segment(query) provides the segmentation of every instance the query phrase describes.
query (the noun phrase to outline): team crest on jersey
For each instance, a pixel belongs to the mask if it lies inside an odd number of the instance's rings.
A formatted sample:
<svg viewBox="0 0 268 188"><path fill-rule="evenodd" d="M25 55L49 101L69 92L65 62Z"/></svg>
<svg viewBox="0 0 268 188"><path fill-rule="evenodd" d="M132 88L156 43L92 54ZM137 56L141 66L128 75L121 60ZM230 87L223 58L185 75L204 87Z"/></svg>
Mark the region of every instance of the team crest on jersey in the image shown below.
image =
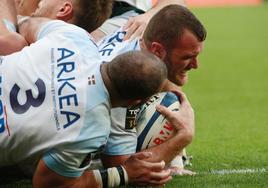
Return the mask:
<svg viewBox="0 0 268 188"><path fill-rule="evenodd" d="M93 76L88 77L88 85L95 85L96 83L95 75L91 75Z"/></svg>
<svg viewBox="0 0 268 188"><path fill-rule="evenodd" d="M132 128L136 127L136 119L137 115L141 108L139 107L134 107L136 108L131 108L127 109L126 116L125 125L125 129L134 129Z"/></svg>

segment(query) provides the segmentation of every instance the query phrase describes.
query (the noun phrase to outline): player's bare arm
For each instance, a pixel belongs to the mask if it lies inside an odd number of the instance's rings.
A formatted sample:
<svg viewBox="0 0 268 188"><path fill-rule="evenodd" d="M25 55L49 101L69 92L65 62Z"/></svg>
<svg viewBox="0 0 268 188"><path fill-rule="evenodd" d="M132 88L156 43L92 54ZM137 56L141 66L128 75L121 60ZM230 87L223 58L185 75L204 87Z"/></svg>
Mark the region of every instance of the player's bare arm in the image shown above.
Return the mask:
<svg viewBox="0 0 268 188"><path fill-rule="evenodd" d="M43 187L68 187L72 188L81 187L87 187L96 188L101 187L107 183L108 187L119 186L115 182L122 181L121 177L116 179L114 174L115 168L107 169L108 177L107 182L101 178L101 174L98 170L90 171L85 171L82 176L76 178L64 177L59 175L48 168L43 160L40 160L37 168L33 178L33 183L34 187L42 188ZM171 171L169 169L164 171L165 163L166 162L162 161L157 163L153 163L145 161L151 158L152 154L148 152L142 152L131 156L122 166L122 167L126 174L124 174L123 180L125 183L143 185L147 184L156 185L162 185L166 183L172 179L170 175Z"/></svg>
<svg viewBox="0 0 268 188"><path fill-rule="evenodd" d="M166 117L166 118L174 128L174 136L166 140L162 143L149 148L144 151L152 151L152 157L148 161L158 162L162 160L169 164L173 158L182 152L183 148L190 144L193 138L194 134L194 113L192 108L187 98L183 93L178 91L174 91L180 98L180 102L181 102L179 111L173 111L163 106L158 106L157 109L162 115ZM115 166L119 165L126 161L130 155L118 155L114 156L108 155L102 155L102 160L104 164L108 167Z"/></svg>
<svg viewBox="0 0 268 188"><path fill-rule="evenodd" d="M157 106L157 110L168 119L168 120L174 128L176 133L175 136L167 140L163 143L157 146L153 147L147 149L147 151L151 151L154 155L153 161L165 160L167 164L168 163L177 155L189 144L191 143L195 132L194 114L193 110L189 102L186 97L182 92L174 91L175 92L180 96L180 102L181 102L179 111L172 111L161 105Z"/></svg>
<svg viewBox="0 0 268 188"><path fill-rule="evenodd" d="M151 18L161 9L166 6L172 4L176 4L186 6L186 4L184 0L158 0L157 4L152 8L145 13L137 16L135 17L131 17L128 21L124 27L124 28L127 32L124 38L124 40L128 40L129 39L131 40L139 36L141 36Z"/></svg>
<svg viewBox="0 0 268 188"><path fill-rule="evenodd" d="M0 28L1 32L0 37L0 55L8 55L15 52L20 51L23 47L27 46L27 43L23 37L19 34L15 32L11 32L8 30L7 29L2 20L0 20Z"/></svg>
<svg viewBox="0 0 268 188"><path fill-rule="evenodd" d="M51 21L51 19L38 17L29 17L20 22L19 27L19 33L20 33L22 37L24 37L28 44L30 44L36 41L37 40L37 36L39 31L41 27L41 26L50 21Z"/></svg>
<svg viewBox="0 0 268 188"><path fill-rule="evenodd" d="M5 19L8 19L10 22L15 23L16 23L17 19L16 17L17 15L15 5L13 0L0 0L0 10L1 8L0 16Z"/></svg>
<svg viewBox="0 0 268 188"><path fill-rule="evenodd" d="M14 3L14 1L6 0L1 0L0 3L0 55L7 55L20 50L27 45L27 44L23 37L17 33L16 32L17 19L16 18L16 11Z"/></svg>

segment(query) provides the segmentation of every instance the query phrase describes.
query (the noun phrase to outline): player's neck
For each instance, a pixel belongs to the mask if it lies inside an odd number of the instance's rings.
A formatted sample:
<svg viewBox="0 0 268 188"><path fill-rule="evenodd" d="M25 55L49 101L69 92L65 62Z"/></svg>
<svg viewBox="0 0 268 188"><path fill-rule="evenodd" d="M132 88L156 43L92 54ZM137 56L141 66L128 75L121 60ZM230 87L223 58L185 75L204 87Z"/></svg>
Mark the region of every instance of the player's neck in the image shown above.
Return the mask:
<svg viewBox="0 0 268 188"><path fill-rule="evenodd" d="M182 87L177 85L172 82L168 80L166 81L165 82L162 89L161 88L162 93L164 91L170 91L177 90L181 91L182 89Z"/></svg>

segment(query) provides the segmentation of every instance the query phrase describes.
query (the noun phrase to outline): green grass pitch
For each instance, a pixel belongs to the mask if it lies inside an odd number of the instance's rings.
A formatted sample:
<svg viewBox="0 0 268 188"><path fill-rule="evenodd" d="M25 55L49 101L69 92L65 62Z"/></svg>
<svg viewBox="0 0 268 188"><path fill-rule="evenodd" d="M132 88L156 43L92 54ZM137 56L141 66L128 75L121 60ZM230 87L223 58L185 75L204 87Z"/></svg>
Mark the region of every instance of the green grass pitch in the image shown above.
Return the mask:
<svg viewBox="0 0 268 188"><path fill-rule="evenodd" d="M189 168L198 173L195 177L174 177L172 182L166 185L167 188L175 188L179 187L186 188L198 188L202 187L207 188L239 188L268 187L268 5L264 5L257 7L208 8L197 9L193 9L194 13L199 17L207 28L208 34L204 50L200 58L201 63L199 69L191 72L189 82L184 89L195 110L196 116L196 135L194 141L187 150L188 154L193 155L193 166ZM0 188L31 187L31 183L29 180L7 179L0 177ZM218 172L227 172L221 174Z"/></svg>
<svg viewBox="0 0 268 188"><path fill-rule="evenodd" d="M208 34L204 50L200 58L200 66L198 70L191 72L189 82L185 87L185 91L195 110L196 116L196 136L192 144L188 149L188 153L193 156L193 166L190 168L200 174L193 177L175 177L173 181L167 185L168 188L182 187L228 188L239 187L243 188L268 187L268 84L268 5L258 7L209 8L201 9L193 9L194 13L199 17L207 28ZM225 174L213 173L216 170L226 170Z"/></svg>

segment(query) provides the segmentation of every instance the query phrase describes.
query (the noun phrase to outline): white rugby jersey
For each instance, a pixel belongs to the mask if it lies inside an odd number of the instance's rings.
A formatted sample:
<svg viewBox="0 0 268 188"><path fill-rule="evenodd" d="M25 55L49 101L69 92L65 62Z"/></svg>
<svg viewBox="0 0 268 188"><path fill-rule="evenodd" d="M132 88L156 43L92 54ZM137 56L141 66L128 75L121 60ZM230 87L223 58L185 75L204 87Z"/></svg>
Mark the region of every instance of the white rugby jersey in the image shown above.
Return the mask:
<svg viewBox="0 0 268 188"><path fill-rule="evenodd" d="M156 4L158 0L114 0L117 1L125 2L133 6L135 6L145 11L148 10L154 6L152 5L155 5Z"/></svg>
<svg viewBox="0 0 268 188"><path fill-rule="evenodd" d="M117 31L105 37L100 41L98 43L99 53L101 57L102 61L108 62L118 55L126 52L136 50L140 50L139 39L140 38L137 38L133 40L130 41L130 40L123 41L124 35L125 37L126 32L122 30L122 28Z"/></svg>
<svg viewBox="0 0 268 188"><path fill-rule="evenodd" d="M21 51L8 56L0 57L0 166L15 164L19 163L28 164L35 164L42 157L48 167L63 176L74 177L80 176L89 165L91 155L94 155L106 142L110 129L110 120L109 113L110 105L109 96L102 79L100 72L100 60L97 48L87 32L73 25L67 24L61 21L52 21L43 25L40 30L38 36L38 41L30 46L25 48Z"/></svg>
<svg viewBox="0 0 268 188"><path fill-rule="evenodd" d="M136 149L137 139L136 129L133 126L133 121L135 118L137 111L131 109L127 110L126 108L122 108L113 108L111 111L112 123L111 130L105 150L105 153L109 155L122 155L135 153ZM108 62L112 60L116 56L125 52L136 50L140 50L139 38L129 41L123 41L124 35L127 33L121 29L107 36L102 40L98 43L99 51L101 58L104 62Z"/></svg>

